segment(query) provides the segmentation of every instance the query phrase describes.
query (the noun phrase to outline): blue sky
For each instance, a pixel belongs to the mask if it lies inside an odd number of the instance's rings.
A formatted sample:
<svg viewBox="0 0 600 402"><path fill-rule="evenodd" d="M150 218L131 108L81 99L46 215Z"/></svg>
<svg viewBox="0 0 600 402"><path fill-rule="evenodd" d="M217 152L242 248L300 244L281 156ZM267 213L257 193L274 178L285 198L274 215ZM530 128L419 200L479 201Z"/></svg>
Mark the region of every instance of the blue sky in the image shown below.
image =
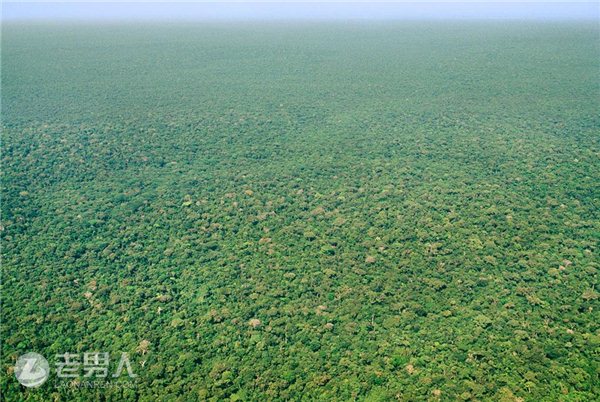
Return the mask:
<svg viewBox="0 0 600 402"><path fill-rule="evenodd" d="M572 1L568 2L548 1L509 2L475 1L455 2L451 1L423 2L346 2L338 0L326 2L258 2L248 1L226 2L196 2L192 1L171 3L135 1L131 2L102 2L92 1L55 3L48 1L35 2L27 1L4 1L2 7L2 21L17 20L109 20L131 21L142 20L279 20L298 19L308 20L399 19L523 19L546 20L576 19L600 21L600 8L597 2Z"/></svg>

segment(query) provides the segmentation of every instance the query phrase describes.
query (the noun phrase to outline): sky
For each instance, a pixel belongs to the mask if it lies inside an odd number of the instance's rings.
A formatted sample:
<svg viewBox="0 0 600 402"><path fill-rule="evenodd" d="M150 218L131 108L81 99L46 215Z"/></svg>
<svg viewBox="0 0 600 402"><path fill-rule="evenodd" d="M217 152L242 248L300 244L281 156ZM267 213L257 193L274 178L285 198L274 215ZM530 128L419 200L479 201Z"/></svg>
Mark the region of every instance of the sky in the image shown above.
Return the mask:
<svg viewBox="0 0 600 402"><path fill-rule="evenodd" d="M523 2L514 1L496 2L492 1L474 0L458 2L448 0L416 2L399 1L377 2L345 2L341 0L325 2L310 1L306 2L281 1L275 2L238 1L216 2L187 1L181 2L147 2L141 1L117 2L80 1L78 2L22 1L2 1L2 21L44 20L55 21L75 20L86 21L134 21L157 20L173 21L184 20L349 20L364 19L368 20L421 19L497 19L540 20L590 20L600 22L600 3L587 1L543 1L539 0Z"/></svg>

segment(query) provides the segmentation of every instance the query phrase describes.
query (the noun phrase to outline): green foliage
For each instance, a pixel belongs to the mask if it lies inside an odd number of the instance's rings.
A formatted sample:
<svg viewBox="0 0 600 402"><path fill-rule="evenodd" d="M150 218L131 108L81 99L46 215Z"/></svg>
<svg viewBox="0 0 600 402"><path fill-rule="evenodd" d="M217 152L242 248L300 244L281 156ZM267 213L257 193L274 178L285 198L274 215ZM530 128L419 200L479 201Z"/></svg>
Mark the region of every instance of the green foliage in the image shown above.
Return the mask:
<svg viewBox="0 0 600 402"><path fill-rule="evenodd" d="M5 24L2 34L2 229L2 327L0 393L8 400L419 400L587 401L599 399L598 259L600 156L598 26L580 24L460 23L244 25L64 26ZM37 391L20 387L10 370L18 356L31 350L46 355L92 351L130 352L137 377L135 389L57 389L54 376Z"/></svg>

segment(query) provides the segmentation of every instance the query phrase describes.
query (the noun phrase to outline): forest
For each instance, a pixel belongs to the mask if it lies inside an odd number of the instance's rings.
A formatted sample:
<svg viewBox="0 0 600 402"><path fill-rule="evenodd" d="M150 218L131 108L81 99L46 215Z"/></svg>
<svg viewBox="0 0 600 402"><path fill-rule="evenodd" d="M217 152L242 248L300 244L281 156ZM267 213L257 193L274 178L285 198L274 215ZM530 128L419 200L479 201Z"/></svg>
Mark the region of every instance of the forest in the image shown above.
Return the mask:
<svg viewBox="0 0 600 402"><path fill-rule="evenodd" d="M2 24L2 226L0 399L11 401L300 401L591 401L600 399L600 309L598 284L600 225L600 27L592 23L460 22L304 23L282 24ZM125 387L109 376L103 387L83 387L84 374L66 381L56 376L55 355L109 352L112 373L121 352L128 352L136 377ZM52 370L47 382L36 388L23 387L14 376L15 361L28 351L44 355Z"/></svg>

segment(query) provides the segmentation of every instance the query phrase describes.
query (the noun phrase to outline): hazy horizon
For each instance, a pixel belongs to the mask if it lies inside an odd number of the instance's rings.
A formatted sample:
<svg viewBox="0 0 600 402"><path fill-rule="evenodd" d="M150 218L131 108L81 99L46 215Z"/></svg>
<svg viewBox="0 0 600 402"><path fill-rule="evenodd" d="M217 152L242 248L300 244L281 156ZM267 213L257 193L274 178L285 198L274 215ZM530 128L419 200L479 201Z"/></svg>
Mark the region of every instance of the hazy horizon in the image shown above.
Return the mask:
<svg viewBox="0 0 600 402"><path fill-rule="evenodd" d="M524 3L508 2L430 2L420 3L398 2L365 3L347 2L328 2L324 3L310 2L301 3L291 2L233 2L221 3L199 2L167 3L145 2L90 2L4 2L2 6L2 21L198 21L251 20L249 21L274 20L445 20L576 20L599 21L599 3L591 2L545 2L537 1Z"/></svg>

